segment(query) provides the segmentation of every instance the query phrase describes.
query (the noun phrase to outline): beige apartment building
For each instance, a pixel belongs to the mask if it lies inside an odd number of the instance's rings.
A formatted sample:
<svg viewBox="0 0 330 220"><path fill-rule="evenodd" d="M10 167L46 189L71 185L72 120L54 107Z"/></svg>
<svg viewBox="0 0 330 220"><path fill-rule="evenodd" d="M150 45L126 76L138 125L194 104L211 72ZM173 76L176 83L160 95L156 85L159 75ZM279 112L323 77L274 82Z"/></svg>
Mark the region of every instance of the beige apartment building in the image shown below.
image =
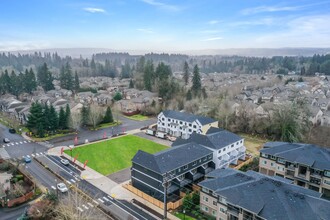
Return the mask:
<svg viewBox="0 0 330 220"><path fill-rule="evenodd" d="M274 176L274 177L269 176L252 171L244 172L228 168L226 169L218 169L213 171L206 175L207 179L199 183L201 187L200 198L200 208L203 213L207 215L212 216L217 220L262 220L267 219L271 220L275 219L286 220L307 219L319 220L330 219L330 201L321 198L321 193L303 188L292 184L290 180Z"/></svg>
<svg viewBox="0 0 330 220"><path fill-rule="evenodd" d="M271 176L279 176L290 180L295 184L321 193L330 198L330 150L326 148L322 148L318 146L314 145L294 143L276 142L269 142L264 145L264 148L260 151L259 172Z"/></svg>

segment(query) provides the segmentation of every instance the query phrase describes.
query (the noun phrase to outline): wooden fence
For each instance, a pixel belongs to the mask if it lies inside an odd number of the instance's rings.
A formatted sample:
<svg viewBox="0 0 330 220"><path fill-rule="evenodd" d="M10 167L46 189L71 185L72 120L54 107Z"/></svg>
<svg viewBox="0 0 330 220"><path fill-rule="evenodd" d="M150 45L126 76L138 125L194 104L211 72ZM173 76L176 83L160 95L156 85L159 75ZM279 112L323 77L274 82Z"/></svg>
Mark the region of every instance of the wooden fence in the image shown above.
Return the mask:
<svg viewBox="0 0 330 220"><path fill-rule="evenodd" d="M25 202L31 198L34 194L34 192L32 191L18 198L12 199L13 200L8 200L7 205L9 207L11 207L17 204L20 204Z"/></svg>

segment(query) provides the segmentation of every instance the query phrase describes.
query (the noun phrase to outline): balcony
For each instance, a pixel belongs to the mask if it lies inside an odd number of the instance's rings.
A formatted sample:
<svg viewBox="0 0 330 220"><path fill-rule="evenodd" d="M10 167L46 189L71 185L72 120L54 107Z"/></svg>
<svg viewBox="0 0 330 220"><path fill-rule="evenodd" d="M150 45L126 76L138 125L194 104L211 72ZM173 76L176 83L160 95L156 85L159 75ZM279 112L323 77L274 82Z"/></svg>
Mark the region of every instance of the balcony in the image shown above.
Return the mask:
<svg viewBox="0 0 330 220"><path fill-rule="evenodd" d="M287 169L290 170L294 171L295 169L296 168L292 165L287 166Z"/></svg>
<svg viewBox="0 0 330 220"><path fill-rule="evenodd" d="M291 170L287 170L285 174L288 176L294 177L295 172Z"/></svg>

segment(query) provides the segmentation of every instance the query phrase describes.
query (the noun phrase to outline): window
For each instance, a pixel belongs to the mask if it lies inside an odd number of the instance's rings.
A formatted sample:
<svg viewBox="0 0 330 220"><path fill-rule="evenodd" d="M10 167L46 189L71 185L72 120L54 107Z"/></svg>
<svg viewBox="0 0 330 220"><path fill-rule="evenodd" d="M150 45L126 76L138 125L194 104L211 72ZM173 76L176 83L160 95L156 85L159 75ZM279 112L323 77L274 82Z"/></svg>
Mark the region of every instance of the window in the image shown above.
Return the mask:
<svg viewBox="0 0 330 220"><path fill-rule="evenodd" d="M285 160L280 158L278 158L277 161L278 163L285 164Z"/></svg>
<svg viewBox="0 0 330 220"><path fill-rule="evenodd" d="M181 172L181 168L178 168L177 172Z"/></svg>
<svg viewBox="0 0 330 220"><path fill-rule="evenodd" d="M203 161L206 161L207 159L207 157L205 157L204 156Z"/></svg>
<svg viewBox="0 0 330 220"><path fill-rule="evenodd" d="M186 165L182 168L185 170L188 169L188 165Z"/></svg>
<svg viewBox="0 0 330 220"><path fill-rule="evenodd" d="M271 154L270 159L275 160L276 160L276 156L272 156Z"/></svg>
<svg viewBox="0 0 330 220"><path fill-rule="evenodd" d="M212 157L212 155L210 155L209 154L208 159L211 159Z"/></svg>
<svg viewBox="0 0 330 220"><path fill-rule="evenodd" d="M324 180L324 183L328 185L330 185L330 181L328 180Z"/></svg>
<svg viewBox="0 0 330 220"><path fill-rule="evenodd" d="M220 153L221 153L221 149L217 152Z"/></svg>
<svg viewBox="0 0 330 220"><path fill-rule="evenodd" d="M193 126L191 125L193 124L189 123L189 127Z"/></svg>
<svg viewBox="0 0 330 220"><path fill-rule="evenodd" d="M181 125L184 123L181 121L178 123Z"/></svg>
<svg viewBox="0 0 330 220"><path fill-rule="evenodd" d="M217 202L215 201L213 201L213 205L216 206L217 204Z"/></svg>
<svg viewBox="0 0 330 220"><path fill-rule="evenodd" d="M268 155L264 153L261 153L261 157L268 158Z"/></svg>
<svg viewBox="0 0 330 220"><path fill-rule="evenodd" d="M203 210L206 212L208 212L208 207L207 206L203 206Z"/></svg>
<svg viewBox="0 0 330 220"><path fill-rule="evenodd" d="M208 197L204 196L203 197L203 201L208 202Z"/></svg>
<svg viewBox="0 0 330 220"><path fill-rule="evenodd" d="M196 125L192 125L194 126L192 127L196 129Z"/></svg>
<svg viewBox="0 0 330 220"><path fill-rule="evenodd" d="M266 165L267 163L268 162L264 160L263 163L264 164Z"/></svg>
<svg viewBox="0 0 330 220"><path fill-rule="evenodd" d="M212 215L215 216L216 216L216 211L214 210L212 210Z"/></svg>
<svg viewBox="0 0 330 220"><path fill-rule="evenodd" d="M272 168L274 165L274 163L272 161L271 164Z"/></svg>
<svg viewBox="0 0 330 220"><path fill-rule="evenodd" d="M162 121L165 121L164 117L163 119L162 117Z"/></svg>
<svg viewBox="0 0 330 220"><path fill-rule="evenodd" d="M202 191L208 193L209 193L209 190L205 188L202 188Z"/></svg>
<svg viewBox="0 0 330 220"><path fill-rule="evenodd" d="M330 177L330 171L324 171L324 176Z"/></svg>
<svg viewBox="0 0 330 220"><path fill-rule="evenodd" d="M196 166L197 162L195 160L192 164L192 166Z"/></svg>
<svg viewBox="0 0 330 220"><path fill-rule="evenodd" d="M220 210L219 208L220 212L225 213L226 213L226 210L224 208L220 207Z"/></svg>
<svg viewBox="0 0 330 220"><path fill-rule="evenodd" d="M168 122L171 122L171 119L168 119Z"/></svg>
<svg viewBox="0 0 330 220"><path fill-rule="evenodd" d="M231 147L234 147L234 144L232 144Z"/></svg>
<svg viewBox="0 0 330 220"><path fill-rule="evenodd" d="M192 129L189 129L189 132L192 132Z"/></svg>
<svg viewBox="0 0 330 220"><path fill-rule="evenodd" d="M238 145L240 143L238 142L235 144Z"/></svg>
<svg viewBox="0 0 330 220"><path fill-rule="evenodd" d="M241 139L240 143L244 142L242 141Z"/></svg>
<svg viewBox="0 0 330 220"><path fill-rule="evenodd" d="M166 124L162 123L163 126Z"/></svg>

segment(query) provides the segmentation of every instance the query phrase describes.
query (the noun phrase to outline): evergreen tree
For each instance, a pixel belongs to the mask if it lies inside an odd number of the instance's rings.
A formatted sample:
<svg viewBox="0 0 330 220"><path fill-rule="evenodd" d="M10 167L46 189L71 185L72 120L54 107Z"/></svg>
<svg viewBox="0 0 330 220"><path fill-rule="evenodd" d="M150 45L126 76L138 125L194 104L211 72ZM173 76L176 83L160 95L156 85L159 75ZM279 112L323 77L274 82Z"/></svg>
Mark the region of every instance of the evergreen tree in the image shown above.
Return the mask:
<svg viewBox="0 0 330 220"><path fill-rule="evenodd" d="M44 105L43 116L43 128L48 131L49 131L51 126L50 125L49 117L50 115L50 110L47 104Z"/></svg>
<svg viewBox="0 0 330 220"><path fill-rule="evenodd" d="M189 66L187 62L187 61L184 62L183 73L183 78L186 86L188 84L189 80Z"/></svg>
<svg viewBox="0 0 330 220"><path fill-rule="evenodd" d="M18 96L18 85L17 87L18 83L18 78L15 72L14 71L13 69L10 76L10 82L9 89L10 87L9 91L10 93L16 96Z"/></svg>
<svg viewBox="0 0 330 220"><path fill-rule="evenodd" d="M106 111L105 115L103 119L103 123L112 123L113 121L113 117L112 112L110 107L108 106L106 110Z"/></svg>
<svg viewBox="0 0 330 220"><path fill-rule="evenodd" d="M148 60L145 66L144 71L143 79L144 81L144 86L146 90L151 91L152 91L152 85L154 81L154 66L152 61Z"/></svg>
<svg viewBox="0 0 330 220"><path fill-rule="evenodd" d="M38 134L41 131L38 129L42 128L43 120L43 111L42 106L40 103L36 102L37 103L32 103L30 110L30 115L29 113L27 124L27 128L34 133Z"/></svg>
<svg viewBox="0 0 330 220"><path fill-rule="evenodd" d="M81 110L81 115L82 125L86 125L88 124L89 116L89 108L84 105Z"/></svg>
<svg viewBox="0 0 330 220"><path fill-rule="evenodd" d="M131 69L130 65L128 61L125 61L125 65L122 65L121 77L122 79L125 78L129 78L131 75Z"/></svg>
<svg viewBox="0 0 330 220"><path fill-rule="evenodd" d="M132 79L130 79L129 86L129 88L134 88L134 84Z"/></svg>
<svg viewBox="0 0 330 220"><path fill-rule="evenodd" d="M30 93L32 93L32 91L35 91L37 87L36 77L33 70L32 69L31 67L29 71L26 69L24 77L25 78L24 82L25 84L24 88L25 92Z"/></svg>
<svg viewBox="0 0 330 220"><path fill-rule="evenodd" d="M65 129L67 124L67 118L65 112L65 111L62 106L60 109L59 115L58 126L60 129Z"/></svg>
<svg viewBox="0 0 330 220"><path fill-rule="evenodd" d="M60 87L64 89L66 87L66 83L65 80L66 80L65 77L66 79L65 74L65 70L64 66L62 66L60 72L59 80L60 82Z"/></svg>
<svg viewBox="0 0 330 220"><path fill-rule="evenodd" d="M66 118L66 122L65 127L66 129L70 127L71 121L71 112L69 104L67 104L66 107L65 114Z"/></svg>
<svg viewBox="0 0 330 220"><path fill-rule="evenodd" d="M90 66L92 71L92 75L95 76L96 72L96 64L94 58L94 57L93 55Z"/></svg>
<svg viewBox="0 0 330 220"><path fill-rule="evenodd" d="M11 82L10 77L8 73L7 69L6 69L3 75L2 80L4 93L9 93L11 90L12 85Z"/></svg>
<svg viewBox="0 0 330 220"><path fill-rule="evenodd" d="M194 67L193 73L192 84L193 84L191 89L194 95L200 94L199 93L201 90L201 79L200 77L198 65L196 64Z"/></svg>
<svg viewBox="0 0 330 220"><path fill-rule="evenodd" d="M141 56L136 65L136 71L140 73L143 73L145 69L145 57L143 56Z"/></svg>
<svg viewBox="0 0 330 220"><path fill-rule="evenodd" d="M71 92L74 88L74 82L72 73L72 69L69 63L70 62L67 62L65 68L66 88L67 90L71 90Z"/></svg>
<svg viewBox="0 0 330 220"><path fill-rule="evenodd" d="M187 91L186 98L187 101L192 100L192 94L190 89Z"/></svg>
<svg viewBox="0 0 330 220"><path fill-rule="evenodd" d="M80 86L79 78L76 70L75 72L74 85L74 89L76 93L79 92Z"/></svg>
<svg viewBox="0 0 330 220"><path fill-rule="evenodd" d="M46 63L43 64L43 65L39 67L37 72L38 82L40 86L42 86L45 91L53 90L54 89L52 73L49 70Z"/></svg>
<svg viewBox="0 0 330 220"><path fill-rule="evenodd" d="M58 128L59 120L58 115L53 105L50 106L49 115L49 121L50 131L55 132Z"/></svg>
<svg viewBox="0 0 330 220"><path fill-rule="evenodd" d="M112 98L116 101L118 101L122 99L122 94L120 92L116 92L115 96Z"/></svg>
<svg viewBox="0 0 330 220"><path fill-rule="evenodd" d="M161 84L162 82L163 81L169 79L169 78L172 74L172 73L171 69L169 65L165 65L162 61L161 63L159 63L156 69L155 74L158 79L160 82Z"/></svg>

